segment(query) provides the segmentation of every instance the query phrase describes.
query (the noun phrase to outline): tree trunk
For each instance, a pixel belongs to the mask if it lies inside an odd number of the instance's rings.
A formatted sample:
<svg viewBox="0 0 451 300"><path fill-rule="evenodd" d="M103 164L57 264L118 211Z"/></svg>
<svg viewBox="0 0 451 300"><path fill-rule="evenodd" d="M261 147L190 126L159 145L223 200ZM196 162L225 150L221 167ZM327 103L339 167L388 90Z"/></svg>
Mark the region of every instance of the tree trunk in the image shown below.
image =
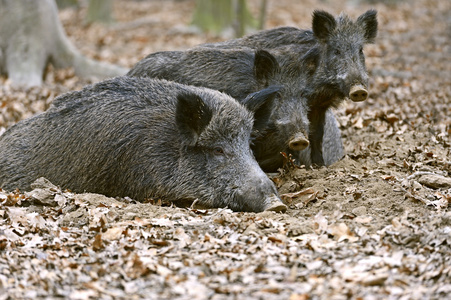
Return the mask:
<svg viewBox="0 0 451 300"><path fill-rule="evenodd" d="M94 77L100 79L125 74L127 70L117 66L92 60L82 55L73 45L66 36L58 17L57 7L54 0L1 0L0 5L0 73L8 76L13 83L27 87L41 85L45 66L50 62L57 68L73 67L77 76L84 77Z"/></svg>
<svg viewBox="0 0 451 300"><path fill-rule="evenodd" d="M89 3L86 20L89 23L99 22L104 23L112 23L113 21L112 14L113 4L113 0L90 0Z"/></svg>
<svg viewBox="0 0 451 300"><path fill-rule="evenodd" d="M256 23L251 14L247 8L245 0L196 0L196 9L193 16L192 24L205 31L212 32L218 35L228 28L232 28L237 38L244 34L247 27L256 27Z"/></svg>
<svg viewBox="0 0 451 300"><path fill-rule="evenodd" d="M265 26L266 18L267 4L267 0L261 0L260 11L259 19L258 21L258 25L257 29L259 30L263 30Z"/></svg>
<svg viewBox="0 0 451 300"><path fill-rule="evenodd" d="M64 9L70 7L78 6L78 0L56 0L56 3L59 10Z"/></svg>
<svg viewBox="0 0 451 300"><path fill-rule="evenodd" d="M226 28L231 26L233 21L233 9L230 0L196 0L196 8L194 14L192 23L200 28L205 31L209 31L219 35L222 31Z"/></svg>
<svg viewBox="0 0 451 300"><path fill-rule="evenodd" d="M242 37L245 33L246 17L246 4L245 0L237 0L236 2L236 6L235 31L235 37Z"/></svg>

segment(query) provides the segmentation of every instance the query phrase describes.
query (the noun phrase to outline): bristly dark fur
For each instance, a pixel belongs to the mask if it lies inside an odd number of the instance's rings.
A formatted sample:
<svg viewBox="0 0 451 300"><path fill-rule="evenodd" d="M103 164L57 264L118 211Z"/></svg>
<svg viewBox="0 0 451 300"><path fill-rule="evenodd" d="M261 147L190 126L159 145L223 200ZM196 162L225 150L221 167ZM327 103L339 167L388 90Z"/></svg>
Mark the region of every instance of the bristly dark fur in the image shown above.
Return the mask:
<svg viewBox="0 0 451 300"><path fill-rule="evenodd" d="M240 49L226 49L194 48L184 51L160 52L149 55L134 66L127 76L160 78L197 86L203 86L222 91L232 96L245 105L254 105L252 100L255 95L262 96L272 91L274 97L271 108L268 103L255 111L256 120L254 124L252 149L257 160L262 168L266 171L273 172L282 167L283 163L281 152L292 152L288 145L293 138L304 135L306 140L308 133L308 128L305 104L297 99L300 95L299 85L293 82L291 75L282 74L279 64L274 55L265 50L244 48ZM269 117L269 122L260 122L265 118ZM272 90L268 87L273 84ZM264 91L258 91L267 87Z"/></svg>
<svg viewBox="0 0 451 300"><path fill-rule="evenodd" d="M32 182L40 177L45 177L55 184L76 192L92 192L114 197L130 197L139 201L154 198L177 202L198 199L199 204L206 207L227 207L239 211L262 211L268 208L285 207L278 198L275 186L257 164L249 146L253 120L253 113L228 95L210 89L193 87L167 81L144 78L133 78L124 76L104 81L58 97L46 112L20 122L8 129L0 138L0 187L9 190L29 190ZM271 105L277 90L271 87L255 96L249 108L257 111L267 104ZM263 115L264 119L258 122L267 122L267 115Z"/></svg>
<svg viewBox="0 0 451 300"><path fill-rule="evenodd" d="M283 27L266 30L241 38L219 43L202 45L205 47L230 49L242 47L263 48L275 55L281 68L281 73L299 77L298 84L302 85L302 96L308 107L310 149L312 162L321 165L325 164L322 142L328 138L324 128L327 123L326 116L331 108L335 108L348 97L351 86L356 83L366 87L368 82L364 56L362 50L364 44L373 42L377 34L377 11L369 10L357 18L355 22L343 13L336 18L327 12L320 10L314 10L311 30L304 30L291 27ZM334 157L339 157L342 148L341 141L337 141L337 149L331 149L339 154ZM328 145L333 144L328 141Z"/></svg>

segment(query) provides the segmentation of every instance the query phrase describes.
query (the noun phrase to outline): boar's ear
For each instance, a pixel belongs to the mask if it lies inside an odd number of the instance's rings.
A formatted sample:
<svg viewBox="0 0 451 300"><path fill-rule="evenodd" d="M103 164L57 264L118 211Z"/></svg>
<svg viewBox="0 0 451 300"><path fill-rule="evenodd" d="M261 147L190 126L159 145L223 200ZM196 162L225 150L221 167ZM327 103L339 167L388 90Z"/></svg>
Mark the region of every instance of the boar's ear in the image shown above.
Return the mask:
<svg viewBox="0 0 451 300"><path fill-rule="evenodd" d="M193 145L196 143L199 136L209 123L212 117L212 112L199 95L191 92L183 92L177 95L176 118L176 123L180 132L187 140L187 145Z"/></svg>
<svg viewBox="0 0 451 300"><path fill-rule="evenodd" d="M315 10L313 14L312 27L313 33L316 38L321 42L326 42L328 39L333 30L335 29L337 24L335 19L332 15L327 12L320 10Z"/></svg>
<svg viewBox="0 0 451 300"><path fill-rule="evenodd" d="M282 86L275 85L251 94L246 97L242 102L250 111L254 112L254 119L253 132L261 132L266 128L273 109L274 99L279 92L282 88Z"/></svg>
<svg viewBox="0 0 451 300"><path fill-rule="evenodd" d="M367 43L373 43L375 38L377 34L378 26L377 15L377 11L375 10L369 10L360 16L359 16L356 22L359 26L362 26L364 33L364 37Z"/></svg>
<svg viewBox="0 0 451 300"><path fill-rule="evenodd" d="M254 74L259 82L263 82L267 84L267 83L279 70L279 65L275 57L267 51L259 49L255 51L254 68Z"/></svg>

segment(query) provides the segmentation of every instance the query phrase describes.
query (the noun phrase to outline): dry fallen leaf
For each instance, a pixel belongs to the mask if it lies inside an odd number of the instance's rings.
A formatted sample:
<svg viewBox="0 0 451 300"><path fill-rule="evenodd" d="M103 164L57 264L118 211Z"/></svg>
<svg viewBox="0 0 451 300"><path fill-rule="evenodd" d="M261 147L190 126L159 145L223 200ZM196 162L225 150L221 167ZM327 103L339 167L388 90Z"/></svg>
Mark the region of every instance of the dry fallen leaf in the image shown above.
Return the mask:
<svg viewBox="0 0 451 300"><path fill-rule="evenodd" d="M321 233L326 231L328 228L328 222L326 217L322 215L322 212L319 212L314 218L314 228L317 233Z"/></svg>
<svg viewBox="0 0 451 300"><path fill-rule="evenodd" d="M111 228L110 228L105 232L102 235L102 239L105 240L111 241L112 240L117 240L121 237L123 233L125 228L121 227L113 227Z"/></svg>
<svg viewBox="0 0 451 300"><path fill-rule="evenodd" d="M93 249L96 251L97 251L101 250L104 246L102 240L102 236L100 233L96 235L93 243L92 244Z"/></svg>
<svg viewBox="0 0 451 300"><path fill-rule="evenodd" d="M309 188L297 192L291 193L287 193L283 194L280 196L283 201L288 204L294 203L292 202L296 200L297 200L301 202L302 206L306 205L310 202L317 199L317 194L318 196L319 191L316 191L311 188ZM306 196L308 197L303 197Z"/></svg>
<svg viewBox="0 0 451 300"><path fill-rule="evenodd" d="M451 188L451 178L438 175L434 175L433 174L429 175L425 175L421 176L418 180L418 182L431 188L437 189L440 188Z"/></svg>
<svg viewBox="0 0 451 300"><path fill-rule="evenodd" d="M397 123L400 119L399 117L392 113L390 115L389 113L386 117L387 122L391 124L392 126L396 121Z"/></svg>
<svg viewBox="0 0 451 300"><path fill-rule="evenodd" d="M344 240L348 240L350 242L354 242L358 240L359 238L354 235L350 230L348 226L344 223L341 223L337 224L329 225L328 232L331 234L340 242Z"/></svg>

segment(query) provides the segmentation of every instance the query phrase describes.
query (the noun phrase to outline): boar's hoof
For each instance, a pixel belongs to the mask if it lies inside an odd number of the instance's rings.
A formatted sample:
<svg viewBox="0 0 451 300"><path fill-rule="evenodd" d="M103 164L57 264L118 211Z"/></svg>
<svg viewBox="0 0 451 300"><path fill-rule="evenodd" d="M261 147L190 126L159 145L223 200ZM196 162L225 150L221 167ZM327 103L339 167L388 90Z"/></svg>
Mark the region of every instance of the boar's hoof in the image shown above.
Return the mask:
<svg viewBox="0 0 451 300"><path fill-rule="evenodd" d="M298 133L294 138L289 141L289 145L288 145L290 149L296 151L300 151L305 149L309 146L309 142L307 138L302 133Z"/></svg>
<svg viewBox="0 0 451 300"><path fill-rule="evenodd" d="M265 211L266 211L285 212L287 210L287 206L281 202L281 200L276 196L271 196L269 200L269 204L268 205L265 209Z"/></svg>
<svg viewBox="0 0 451 300"><path fill-rule="evenodd" d="M368 92L361 84L352 86L349 95L350 99L355 102L360 102L366 100L368 97Z"/></svg>

